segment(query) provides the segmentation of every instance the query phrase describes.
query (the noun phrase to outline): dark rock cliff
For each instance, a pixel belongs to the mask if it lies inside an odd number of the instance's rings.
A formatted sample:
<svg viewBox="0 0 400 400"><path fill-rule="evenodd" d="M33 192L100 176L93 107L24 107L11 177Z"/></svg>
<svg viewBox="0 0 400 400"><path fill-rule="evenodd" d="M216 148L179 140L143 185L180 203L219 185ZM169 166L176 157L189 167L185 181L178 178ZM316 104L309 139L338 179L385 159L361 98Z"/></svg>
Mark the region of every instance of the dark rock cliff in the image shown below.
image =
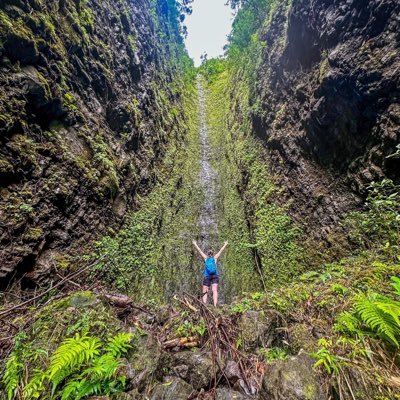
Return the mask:
<svg viewBox="0 0 400 400"><path fill-rule="evenodd" d="M183 52L178 23L167 1L131 0L108 1L96 0L1 0L0 13L0 285L12 278L24 276L23 285L37 284L53 270L67 266L64 248L78 249L106 230L109 225L122 223L126 210L134 205L134 194L150 187L154 180L153 167L163 154L167 139L183 135L178 121L183 113L178 91L172 92L172 87L179 87L180 76L178 61ZM172 106L174 113L168 111Z"/></svg>
<svg viewBox="0 0 400 400"><path fill-rule="evenodd" d="M399 181L400 159L395 157L386 158L395 152L400 139L400 6L397 0L293 0L283 1L260 37L267 43L253 88L253 125L257 135L265 140L272 170L287 196L294 199L291 209L294 216L308 230L327 238L332 228L345 213L361 203L367 185L372 181L387 177Z"/></svg>

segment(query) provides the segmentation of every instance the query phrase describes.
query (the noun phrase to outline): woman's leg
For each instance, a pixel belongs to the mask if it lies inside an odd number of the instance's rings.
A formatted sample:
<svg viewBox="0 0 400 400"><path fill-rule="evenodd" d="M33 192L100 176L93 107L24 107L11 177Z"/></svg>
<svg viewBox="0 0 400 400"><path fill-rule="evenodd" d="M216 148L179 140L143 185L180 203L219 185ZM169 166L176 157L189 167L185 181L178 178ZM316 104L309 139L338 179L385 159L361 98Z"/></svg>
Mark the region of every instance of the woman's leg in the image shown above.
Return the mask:
<svg viewBox="0 0 400 400"><path fill-rule="evenodd" d="M209 288L208 286L203 285L203 303L206 304L207 304L207 300Z"/></svg>
<svg viewBox="0 0 400 400"><path fill-rule="evenodd" d="M213 300L214 306L216 306L218 302L218 284L212 284Z"/></svg>

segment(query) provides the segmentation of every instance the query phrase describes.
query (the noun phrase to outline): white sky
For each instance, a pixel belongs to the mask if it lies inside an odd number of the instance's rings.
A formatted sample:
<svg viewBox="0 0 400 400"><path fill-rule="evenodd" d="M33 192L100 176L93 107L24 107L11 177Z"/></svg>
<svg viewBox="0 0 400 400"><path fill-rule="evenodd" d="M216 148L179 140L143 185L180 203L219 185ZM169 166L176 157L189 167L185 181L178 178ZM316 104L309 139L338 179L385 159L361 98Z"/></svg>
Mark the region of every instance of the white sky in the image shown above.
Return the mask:
<svg viewBox="0 0 400 400"><path fill-rule="evenodd" d="M188 29L188 36L186 40L186 45L190 57L194 59L196 66L200 65L200 55L206 52L209 58L216 57L223 54L223 47L227 41L226 37L230 33L232 20L232 12L229 6L225 6L226 0L194 0L192 5L193 9L192 15L186 17L185 22Z"/></svg>

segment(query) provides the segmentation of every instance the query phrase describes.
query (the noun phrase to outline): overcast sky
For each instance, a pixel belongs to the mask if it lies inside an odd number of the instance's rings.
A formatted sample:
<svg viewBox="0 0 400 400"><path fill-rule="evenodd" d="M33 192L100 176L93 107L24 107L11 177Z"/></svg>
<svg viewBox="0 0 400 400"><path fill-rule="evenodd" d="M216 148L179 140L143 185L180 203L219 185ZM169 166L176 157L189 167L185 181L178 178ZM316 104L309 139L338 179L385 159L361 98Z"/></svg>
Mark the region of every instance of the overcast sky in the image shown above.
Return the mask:
<svg viewBox="0 0 400 400"><path fill-rule="evenodd" d="M185 22L188 29L188 36L186 40L186 44L189 54L194 60L197 67L200 63L200 55L206 52L209 58L215 57L223 54L223 46L228 42L226 38L230 31L233 17L230 7L224 5L227 0L194 0L193 7L193 11L192 15L186 17Z"/></svg>

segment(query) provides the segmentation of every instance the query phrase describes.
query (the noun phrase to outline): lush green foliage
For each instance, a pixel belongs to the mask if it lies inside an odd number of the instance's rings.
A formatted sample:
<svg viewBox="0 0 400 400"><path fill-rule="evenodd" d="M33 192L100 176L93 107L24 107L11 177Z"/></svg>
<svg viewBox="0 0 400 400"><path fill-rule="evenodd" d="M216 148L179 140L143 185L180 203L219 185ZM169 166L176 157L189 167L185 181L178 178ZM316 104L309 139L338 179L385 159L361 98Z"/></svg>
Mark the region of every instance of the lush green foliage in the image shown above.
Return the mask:
<svg viewBox="0 0 400 400"><path fill-rule="evenodd" d="M246 48L251 44L253 35L261 28L272 8L279 0L229 0L228 2L232 8L237 10L237 12L232 27L232 31L229 38L229 50L232 52L236 47L242 50Z"/></svg>
<svg viewBox="0 0 400 400"><path fill-rule="evenodd" d="M220 232L230 240L233 249L228 249L225 260L229 265L228 278L231 283L240 275L243 282L243 273L248 274L250 281L258 280L256 286L252 285L255 290L259 287L271 287L301 273L304 269L300 262L303 255L301 248L297 243L301 233L291 220L284 205L278 205L275 201L278 192L268 171L268 166L262 145L251 134L249 99L249 91L245 81L237 82L227 61L218 60L214 64L210 59L200 69L208 82L208 122L213 147L219 149L215 165L221 177L219 184L221 195L221 220ZM231 109L243 122L239 125L231 115ZM235 96L231 99L230 92L235 87Z"/></svg>
<svg viewBox="0 0 400 400"><path fill-rule="evenodd" d="M226 62L224 59L220 58L213 58L209 60L205 60L199 68L199 73L200 73L204 76L207 81L207 83L213 83L215 80L219 78L221 73L226 70Z"/></svg>
<svg viewBox="0 0 400 400"><path fill-rule="evenodd" d="M315 353L311 353L312 356L318 359L315 365L315 367L323 366L328 374L333 374L331 373L339 374L339 366L343 359L335 355L331 350L332 344L332 340L327 340L323 338L319 340L318 344L319 350Z"/></svg>
<svg viewBox="0 0 400 400"><path fill-rule="evenodd" d="M3 381L6 391L8 400L10 400L14 398L16 394L19 387L19 383L22 377L24 366L21 356L22 350L21 341L21 336L19 333L14 339L15 346L13 351L7 359L4 372ZM22 338L24 338L23 334Z"/></svg>
<svg viewBox="0 0 400 400"><path fill-rule="evenodd" d="M199 169L199 144L196 94L193 87L188 87L184 99L186 112L180 126L184 129L185 137L172 137L162 163L155 172L157 182L152 191L142 198L137 197L138 210L130 214L124 226L117 232L113 232L99 240L96 258L100 259L93 272L99 275L113 287L131 295L137 300L151 301L161 301L175 290L181 288L192 290L198 283L197 271L192 267L194 260L192 251L191 240L197 236L198 229L197 222L203 195L198 185ZM161 92L158 100L165 103L163 108L167 109L167 101ZM170 118L181 118L177 115ZM175 112L173 108L168 113Z"/></svg>
<svg viewBox="0 0 400 400"><path fill-rule="evenodd" d="M271 363L278 360L286 360L288 356L288 355L284 349L277 347L271 347L273 348L266 349L262 349L262 353L266 358L267 362Z"/></svg>
<svg viewBox="0 0 400 400"><path fill-rule="evenodd" d="M35 370L28 382L27 376L23 377L23 365L21 361L21 347L16 346L7 361L3 380L9 400L13 399L18 389L22 392L23 398L27 400L41 398L43 392L51 386L52 398L60 398L64 400L74 399L78 400L91 395L107 395L123 390L126 376L118 372L122 365L119 359L131 348L132 334L122 333L108 339L108 343L105 346L99 338L86 335L81 335L77 333L75 337L65 339L56 350L50 360L50 364L46 370Z"/></svg>
<svg viewBox="0 0 400 400"><path fill-rule="evenodd" d="M358 294L355 298L352 312L347 311L341 314L338 318L338 322L336 326L336 330L363 337L366 335L380 338L388 344L396 348L400 348L400 301L394 299L390 297L376 293L371 293L367 294ZM400 295L400 280L396 277L392 277L394 287L398 296Z"/></svg>
<svg viewBox="0 0 400 400"><path fill-rule="evenodd" d="M350 238L359 245L368 247L372 247L378 242L380 246L384 245L385 249L390 252L395 253L398 248L400 235L400 186L395 184L390 179L385 179L381 182L372 183L368 188L368 195L366 203L367 212L357 212L353 213L349 216L349 220L353 225L353 229Z"/></svg>

